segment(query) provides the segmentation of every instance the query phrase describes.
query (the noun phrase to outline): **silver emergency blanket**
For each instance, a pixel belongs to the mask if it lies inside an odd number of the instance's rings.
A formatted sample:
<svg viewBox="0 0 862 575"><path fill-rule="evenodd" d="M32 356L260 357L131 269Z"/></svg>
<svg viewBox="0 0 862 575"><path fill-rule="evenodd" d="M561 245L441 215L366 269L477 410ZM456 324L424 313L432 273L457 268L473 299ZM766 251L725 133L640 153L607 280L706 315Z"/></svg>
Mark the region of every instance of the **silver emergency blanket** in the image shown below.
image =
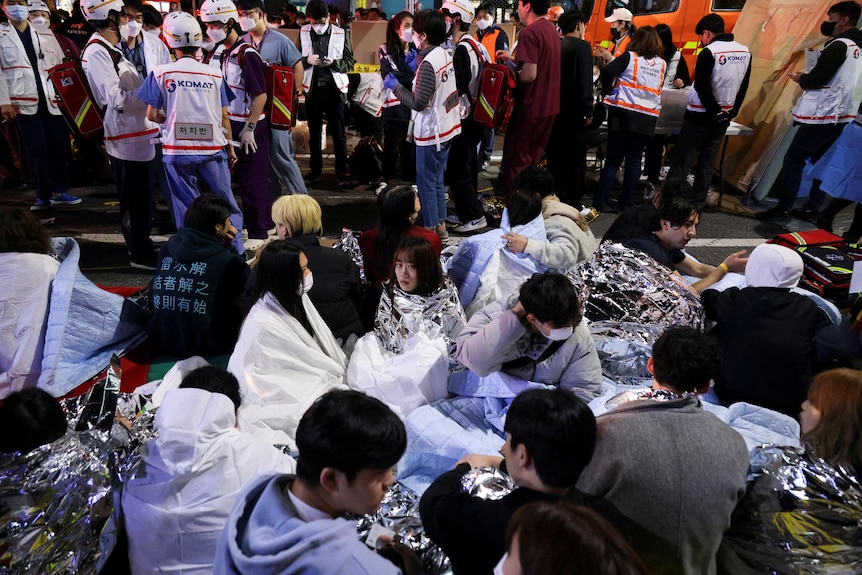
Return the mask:
<svg viewBox="0 0 862 575"><path fill-rule="evenodd" d="M366 275L364 269L364 263L361 250L358 241L359 232L355 232L348 228L343 228L340 239L333 245L333 248L345 251L359 268L360 272L360 279L363 284L367 284Z"/></svg>
<svg viewBox="0 0 862 575"><path fill-rule="evenodd" d="M748 492L734 513L730 530L725 534L725 544L745 563L764 573L787 574L853 574L862 572L862 488L851 470L832 466L801 447L759 446L752 454L752 467L761 473L749 487Z"/></svg>
<svg viewBox="0 0 862 575"><path fill-rule="evenodd" d="M466 317L458 296L458 291L449 278L445 278L444 285L430 295L408 294L395 285L391 295L388 289L384 288L376 314L374 330L384 349L397 354L403 350L407 339L416 332L423 331L431 340L440 337L444 340L450 359L455 356L456 337L466 323Z"/></svg>
<svg viewBox="0 0 862 575"><path fill-rule="evenodd" d="M484 500L497 500L501 499L510 493L515 489L514 483L508 475L493 467L478 467L470 470L462 477L461 482L462 488L464 492Z"/></svg>
<svg viewBox="0 0 862 575"><path fill-rule="evenodd" d="M372 525L379 524L395 532L396 538L415 552L422 560L424 572L434 575L446 575L452 572L448 558L439 547L435 545L425 533L419 514L419 496L411 490L396 482L389 489L376 514L363 516L357 519L357 529L360 540L365 543Z"/></svg>
<svg viewBox="0 0 862 575"><path fill-rule="evenodd" d="M612 321L591 322L589 328L594 340L601 364L603 375L616 383L625 385L648 386L652 385L652 377L647 368L647 362L651 355L653 345L664 330L660 326Z"/></svg>
<svg viewBox="0 0 862 575"><path fill-rule="evenodd" d="M605 405L608 411L614 410L625 404L635 401L669 402L691 397L695 394L689 392L685 392L680 394L668 390L647 388L639 388L626 391L619 394L608 400Z"/></svg>
<svg viewBox="0 0 862 575"><path fill-rule="evenodd" d="M480 201L483 211L490 226L495 227L500 227L503 211L506 207L505 198L487 194L482 194Z"/></svg>
<svg viewBox="0 0 862 575"><path fill-rule="evenodd" d="M119 501L118 492L128 470L139 460L137 430L145 437L152 435L152 415L141 413L139 399L120 393L118 361L114 361L88 393L63 401L70 431L63 437L30 453L0 455L0 571L3 575L39 573L47 575L72 573L93 574L99 571L115 546L120 515L114 504ZM132 432L115 421L115 413L128 417Z"/></svg>
<svg viewBox="0 0 862 575"><path fill-rule="evenodd" d="M682 325L700 329L703 323L703 307L699 297L681 276L675 274L642 252L624 247L620 244L604 243L590 258L569 272L569 276L580 293L584 302L584 315L591 321L614 321L653 325L663 328Z"/></svg>

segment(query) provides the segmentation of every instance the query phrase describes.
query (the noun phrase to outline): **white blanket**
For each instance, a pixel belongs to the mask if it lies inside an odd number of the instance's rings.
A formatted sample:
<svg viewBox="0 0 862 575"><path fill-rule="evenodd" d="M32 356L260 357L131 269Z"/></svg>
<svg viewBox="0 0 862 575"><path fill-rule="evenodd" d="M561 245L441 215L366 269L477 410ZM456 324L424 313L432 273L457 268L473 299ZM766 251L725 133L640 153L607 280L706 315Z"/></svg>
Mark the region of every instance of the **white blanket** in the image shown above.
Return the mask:
<svg viewBox="0 0 862 575"><path fill-rule="evenodd" d="M288 445L295 450L295 434L300 418L313 401L331 389L345 388L346 357L308 297L303 294L302 299L306 315L314 331L314 337L268 293L254 305L243 323L237 343L228 363L228 369L239 379L243 402L239 415L240 427L271 443Z"/></svg>
<svg viewBox="0 0 862 575"><path fill-rule="evenodd" d="M407 339L400 354L395 354L383 348L374 332L367 334L358 340L351 356L347 374L350 387L383 401L402 418L407 416L418 407L447 397L447 380L449 373L449 362L445 344L442 337L431 339L423 332L416 333Z"/></svg>
<svg viewBox="0 0 862 575"><path fill-rule="evenodd" d="M216 547L236 497L244 485L259 474L295 472L295 462L272 446L236 428L235 408L228 396L199 389L174 389L168 391L156 414L155 425L158 435L142 447L142 459L132 478L128 480L123 491L122 502L129 542L129 558L134 575L157 573L212 574Z"/></svg>

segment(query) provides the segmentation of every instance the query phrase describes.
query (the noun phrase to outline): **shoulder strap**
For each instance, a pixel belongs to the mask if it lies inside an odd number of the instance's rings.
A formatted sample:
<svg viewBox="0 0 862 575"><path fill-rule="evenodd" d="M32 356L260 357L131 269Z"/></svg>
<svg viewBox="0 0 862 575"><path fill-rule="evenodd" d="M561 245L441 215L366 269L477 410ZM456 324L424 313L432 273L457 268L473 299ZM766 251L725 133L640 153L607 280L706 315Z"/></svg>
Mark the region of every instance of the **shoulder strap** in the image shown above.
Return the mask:
<svg viewBox="0 0 862 575"><path fill-rule="evenodd" d="M470 45L470 46L476 54L480 64L484 64L489 63L481 51L478 46L478 42L471 36L466 34L459 40L458 44L465 43Z"/></svg>
<svg viewBox="0 0 862 575"><path fill-rule="evenodd" d="M543 352L538 358L534 360L528 356L523 356L510 361L503 364L503 368L518 368L533 364L534 368L536 364L540 363L550 357L560 349L567 340L558 340L552 342Z"/></svg>
<svg viewBox="0 0 862 575"><path fill-rule="evenodd" d="M117 50L101 40L97 39L91 39L85 46L82 52L82 56L87 47L91 45L101 45L109 54L111 58L116 72L119 77L119 67L118 67L120 60L123 56L117 52Z"/></svg>

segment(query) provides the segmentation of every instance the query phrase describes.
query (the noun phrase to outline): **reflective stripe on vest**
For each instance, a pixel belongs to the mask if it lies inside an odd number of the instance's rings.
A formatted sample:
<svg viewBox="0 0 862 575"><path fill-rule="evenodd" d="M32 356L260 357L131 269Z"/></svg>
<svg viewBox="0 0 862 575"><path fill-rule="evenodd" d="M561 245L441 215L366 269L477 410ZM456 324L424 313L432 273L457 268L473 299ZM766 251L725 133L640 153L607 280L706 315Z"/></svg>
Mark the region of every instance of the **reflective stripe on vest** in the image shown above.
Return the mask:
<svg viewBox="0 0 862 575"><path fill-rule="evenodd" d="M603 100L606 105L627 109L652 116L658 117L661 109L661 88L665 78L666 64L663 59L657 56L649 59L640 56L635 52L629 52L630 60L626 70L618 77L615 89Z"/></svg>

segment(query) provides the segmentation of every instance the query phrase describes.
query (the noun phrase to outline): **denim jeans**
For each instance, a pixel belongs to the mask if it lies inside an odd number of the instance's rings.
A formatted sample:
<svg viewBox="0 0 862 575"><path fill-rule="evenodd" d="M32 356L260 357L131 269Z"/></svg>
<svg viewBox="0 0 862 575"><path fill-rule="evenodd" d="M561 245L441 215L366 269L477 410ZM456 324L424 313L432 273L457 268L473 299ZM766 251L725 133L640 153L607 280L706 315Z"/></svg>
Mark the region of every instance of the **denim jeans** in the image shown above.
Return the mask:
<svg viewBox="0 0 862 575"><path fill-rule="evenodd" d="M271 134L270 161L269 173L271 189L271 197L273 201L281 195L281 188L279 184L279 179L287 187L289 194L308 194L307 189L300 169L295 159L294 146L291 131L272 129Z"/></svg>
<svg viewBox="0 0 862 575"><path fill-rule="evenodd" d="M416 146L416 178L419 195L423 225L428 228L436 226L447 217L444 183L444 175L451 145L451 140L440 144L440 149L433 143L428 146Z"/></svg>
<svg viewBox="0 0 862 575"><path fill-rule="evenodd" d="M635 192L636 192L641 170L641 158L643 150L649 138L647 135L625 131L609 130L608 137L606 158L598 186L595 193L594 203L599 209L606 208L618 168L625 161L624 179L617 206L620 211L632 205Z"/></svg>

